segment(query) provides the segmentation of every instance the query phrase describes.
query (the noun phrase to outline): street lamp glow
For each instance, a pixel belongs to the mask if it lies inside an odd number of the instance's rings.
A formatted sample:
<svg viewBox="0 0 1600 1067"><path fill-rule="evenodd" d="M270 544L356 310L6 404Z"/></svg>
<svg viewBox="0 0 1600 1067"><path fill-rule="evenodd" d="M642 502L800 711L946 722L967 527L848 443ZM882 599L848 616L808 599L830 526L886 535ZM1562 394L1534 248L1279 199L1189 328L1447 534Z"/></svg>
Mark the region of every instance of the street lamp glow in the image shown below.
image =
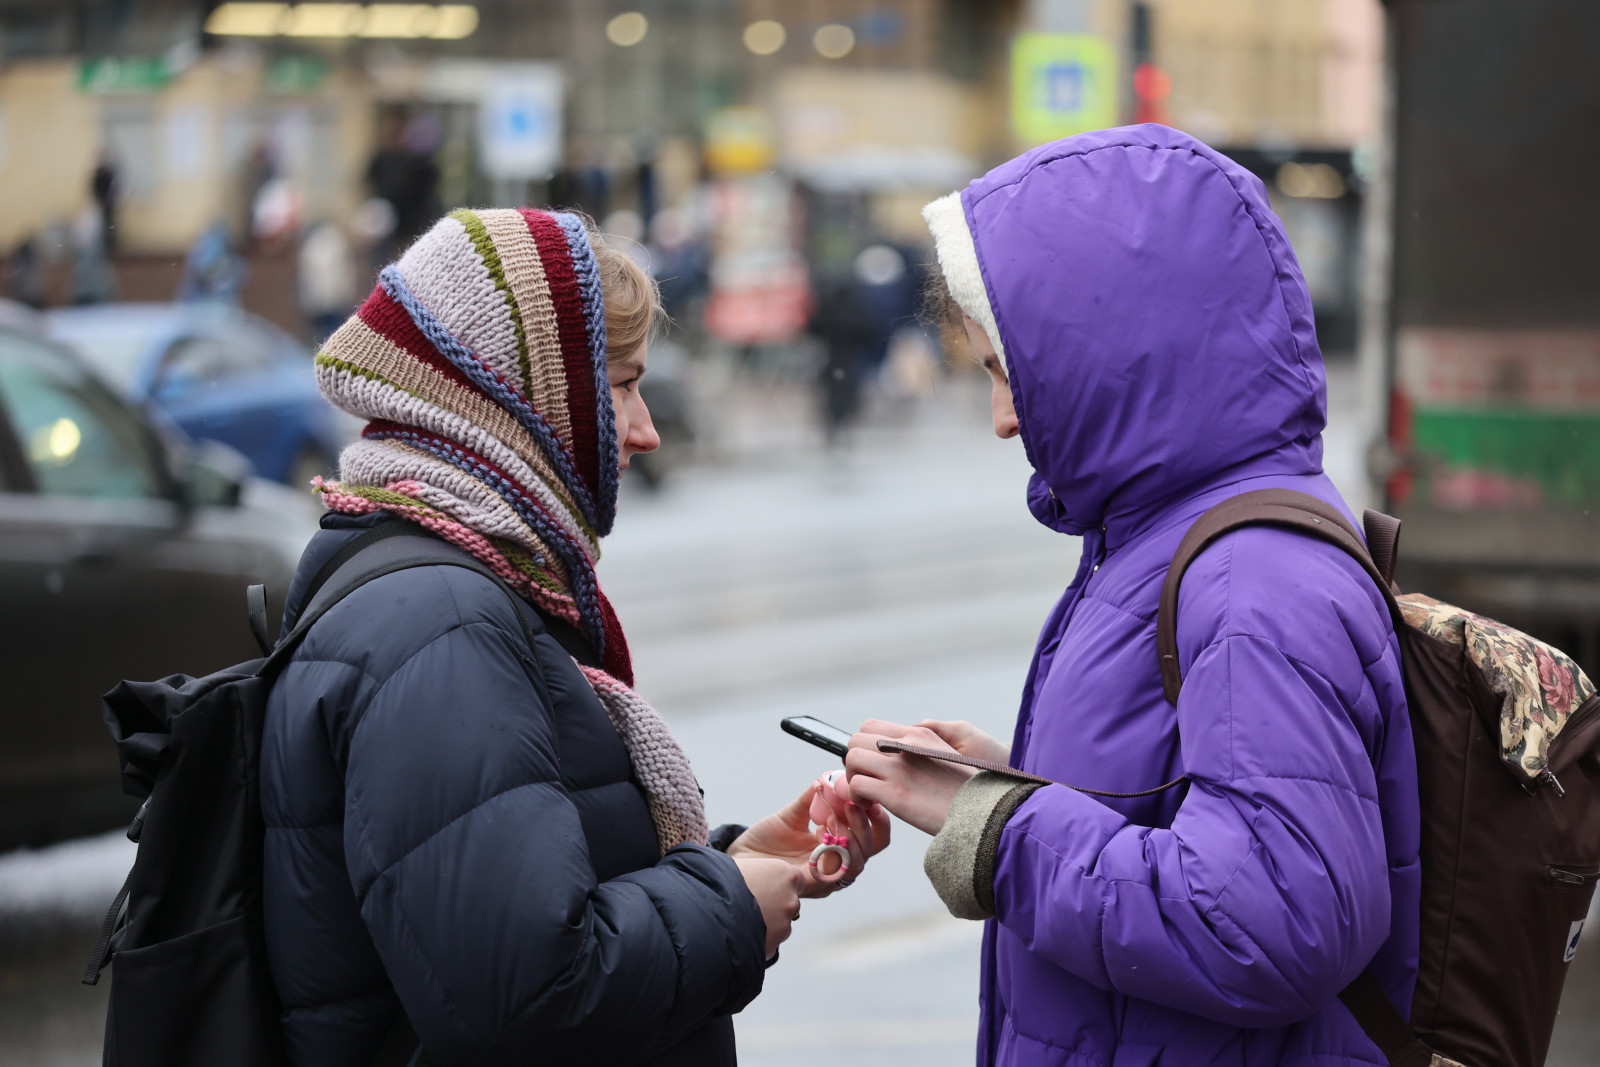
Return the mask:
<svg viewBox="0 0 1600 1067"><path fill-rule="evenodd" d="M478 10L473 6L462 4L447 4L436 7L437 21L430 36L434 39L462 39L468 37L476 30L479 20Z"/></svg>
<svg viewBox="0 0 1600 1067"><path fill-rule="evenodd" d="M648 33L648 20L644 14L635 11L619 14L607 22L605 30L607 40L620 47L632 47L642 42Z"/></svg>
<svg viewBox="0 0 1600 1067"><path fill-rule="evenodd" d="M290 12L288 20L281 32L289 36L316 37L345 37L359 31L364 19L364 13L361 5L352 3L303 3L295 6Z"/></svg>
<svg viewBox="0 0 1600 1067"><path fill-rule="evenodd" d="M284 25L289 12L289 5L281 3L225 3L214 10L208 18L204 26L204 32L215 35L248 36L270 36L278 34Z"/></svg>
<svg viewBox="0 0 1600 1067"><path fill-rule="evenodd" d="M412 4L300 3L292 6L282 3L229 2L215 9L204 24L205 33L221 36L281 36L331 38L349 37L452 40L468 37L477 29L479 18L476 7L469 4Z"/></svg>
<svg viewBox="0 0 1600 1067"><path fill-rule="evenodd" d="M757 55L762 56L772 55L782 48L786 39L786 32L782 24L773 20L759 20L748 24L743 33L743 43L748 50Z"/></svg>
<svg viewBox="0 0 1600 1067"><path fill-rule="evenodd" d="M828 59L839 59L849 54L855 46L855 35L851 27L833 22L819 27L813 36L813 45L820 55Z"/></svg>

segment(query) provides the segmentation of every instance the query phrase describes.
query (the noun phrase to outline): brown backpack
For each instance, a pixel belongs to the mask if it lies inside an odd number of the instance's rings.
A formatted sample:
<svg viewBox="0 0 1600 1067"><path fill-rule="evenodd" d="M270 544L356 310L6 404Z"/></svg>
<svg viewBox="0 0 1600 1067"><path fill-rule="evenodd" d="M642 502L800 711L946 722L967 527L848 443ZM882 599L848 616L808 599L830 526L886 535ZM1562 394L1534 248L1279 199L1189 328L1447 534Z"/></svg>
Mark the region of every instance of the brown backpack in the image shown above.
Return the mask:
<svg viewBox="0 0 1600 1067"><path fill-rule="evenodd" d="M1400 522L1373 510L1365 513L1366 542L1338 510L1311 495L1273 488L1244 494L1217 505L1195 522L1176 552L1163 588L1158 617L1158 646L1165 696L1175 705L1181 684L1177 653L1176 614L1179 585L1187 566L1214 538L1245 525L1276 525L1315 536L1346 551L1369 573L1387 601L1398 634L1417 758L1422 824L1422 883L1419 970L1409 1025L1366 970L1339 997L1394 1067L1541 1067L1547 1053L1565 978L1600 875L1600 696L1573 660L1542 642L1488 619L1417 594L1399 595L1391 583Z"/></svg>

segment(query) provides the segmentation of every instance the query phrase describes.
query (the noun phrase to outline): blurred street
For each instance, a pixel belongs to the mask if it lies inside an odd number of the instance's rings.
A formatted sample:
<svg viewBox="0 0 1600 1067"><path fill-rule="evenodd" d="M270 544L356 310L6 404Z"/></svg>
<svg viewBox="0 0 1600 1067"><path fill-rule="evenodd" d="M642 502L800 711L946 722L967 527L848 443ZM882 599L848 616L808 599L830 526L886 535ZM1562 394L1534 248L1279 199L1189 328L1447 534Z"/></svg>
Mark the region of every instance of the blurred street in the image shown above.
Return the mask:
<svg viewBox="0 0 1600 1067"><path fill-rule="evenodd" d="M850 452L827 453L801 447L811 432L783 392L743 387L726 442L743 460L680 470L660 494L630 483L601 570L636 652L641 688L665 714L692 757L713 821L751 821L783 803L831 765L828 757L777 730L782 716L805 713L850 728L869 716L965 718L1007 736L1036 627L1074 570L1077 543L1038 527L1021 503L1028 468L1019 442L999 442L989 433L986 391L970 376L955 376L899 423L862 430ZM901 826L892 846L848 894L810 903L758 1000L737 1020L741 1062L749 1067L796 1067L815 1062L823 1040L837 1043L832 1063L930 1067L970 1065L975 1031L979 926L948 917L920 870L926 836ZM0 1067L83 1067L98 1062L104 991L77 984L100 910L122 880L133 848L115 834L0 858ZM1549 1067L1592 1067L1600 1040L1600 958L1591 935L1575 962ZM1353 487L1359 448L1349 425L1354 414L1352 366L1330 367L1332 424L1328 433L1328 468L1341 484Z"/></svg>

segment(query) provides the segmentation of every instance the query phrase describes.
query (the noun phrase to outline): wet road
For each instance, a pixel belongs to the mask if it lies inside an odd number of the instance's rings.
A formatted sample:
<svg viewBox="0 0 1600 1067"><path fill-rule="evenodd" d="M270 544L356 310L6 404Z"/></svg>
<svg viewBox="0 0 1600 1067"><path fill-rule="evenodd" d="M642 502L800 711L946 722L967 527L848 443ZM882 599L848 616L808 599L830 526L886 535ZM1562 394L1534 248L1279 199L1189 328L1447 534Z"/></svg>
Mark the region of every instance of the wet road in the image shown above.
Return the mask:
<svg viewBox="0 0 1600 1067"><path fill-rule="evenodd" d="M1019 443L993 440L982 393L953 389L908 424L864 435L847 458L816 455L779 401L756 406L734 430L738 463L683 471L661 496L630 493L602 564L602 577L628 627L642 689L666 715L696 763L713 821L750 821L786 801L834 762L777 730L781 716L806 713L849 727L866 718L965 717L1005 736L1039 622L1075 567L1076 543L1035 525L1021 502L1027 468ZM951 1067L972 1063L979 926L948 918L919 869L925 836L901 826L895 844L848 893L808 904L761 997L737 1021L742 1063L756 1067L828 1063ZM113 834L37 855L0 857L0 1067L96 1064L104 993L76 984L93 933L85 921L119 886L131 849ZM1548 1067L1595 1067L1600 1054L1600 945L1592 936L1573 964L1566 1005ZM1352 480L1358 451L1344 427L1337 380L1328 462L1336 481Z"/></svg>

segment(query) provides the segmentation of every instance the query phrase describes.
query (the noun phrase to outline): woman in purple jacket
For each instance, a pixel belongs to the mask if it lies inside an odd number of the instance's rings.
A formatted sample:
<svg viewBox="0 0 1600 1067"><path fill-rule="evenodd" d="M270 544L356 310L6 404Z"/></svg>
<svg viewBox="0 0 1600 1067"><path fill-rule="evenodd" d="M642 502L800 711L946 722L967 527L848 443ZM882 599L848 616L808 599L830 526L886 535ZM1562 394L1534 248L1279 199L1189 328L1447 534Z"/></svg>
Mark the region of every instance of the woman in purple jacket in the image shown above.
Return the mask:
<svg viewBox="0 0 1600 1067"><path fill-rule="evenodd" d="M1192 138L1156 125L1085 134L1035 149L925 209L951 298L992 378L996 434L1021 438L1033 468L1028 507L1047 527L1084 538L1077 575L1043 625L1010 748L963 723L866 723L846 759L853 790L935 836L924 867L954 915L986 919L978 1063L1111 1067L1329 1067L1386 1062L1336 997L1367 966L1404 1013L1415 978L1419 897L1417 779L1398 648L1384 603L1365 572L1338 548L1280 529L1253 526L1221 537L1198 558L1183 582L1177 620L1184 689L1176 708L1164 699L1156 649L1156 605L1166 569L1183 534L1211 505L1250 490L1276 486L1304 491L1349 511L1321 468L1326 386L1305 282L1259 179ZM1136 793L1185 775L1186 785L1137 799L1107 799L875 749L883 735L997 760L1056 781L1114 793Z"/></svg>

